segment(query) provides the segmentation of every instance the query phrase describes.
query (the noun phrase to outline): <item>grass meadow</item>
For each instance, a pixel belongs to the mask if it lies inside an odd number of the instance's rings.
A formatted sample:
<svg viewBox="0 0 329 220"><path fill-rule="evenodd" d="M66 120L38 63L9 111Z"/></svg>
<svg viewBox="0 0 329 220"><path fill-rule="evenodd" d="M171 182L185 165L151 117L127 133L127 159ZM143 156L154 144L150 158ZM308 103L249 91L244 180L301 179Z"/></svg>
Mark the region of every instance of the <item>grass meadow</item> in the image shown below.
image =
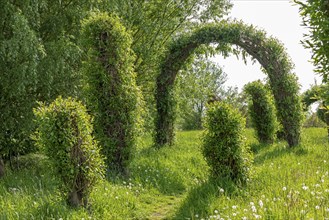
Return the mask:
<svg viewBox="0 0 329 220"><path fill-rule="evenodd" d="M308 128L303 131L303 138L301 146L291 149L287 148L287 144L279 141L271 145L259 145L253 134L253 130L246 130L246 141L250 146L254 154L253 176L246 187L238 188L228 181L215 181L209 178L208 167L201 153L201 131L178 132L175 146L157 150L152 147L152 140L150 136L145 137L141 140L134 159L130 167L130 173L128 177L120 177L114 176L100 181L92 192L90 200L91 206L87 209L72 209L67 205L58 188L59 180L54 176L46 158L40 154L28 155L20 158L15 170L8 171L6 176L0 180L0 219L86 219L194 219L329 219L329 147L326 128Z"/></svg>

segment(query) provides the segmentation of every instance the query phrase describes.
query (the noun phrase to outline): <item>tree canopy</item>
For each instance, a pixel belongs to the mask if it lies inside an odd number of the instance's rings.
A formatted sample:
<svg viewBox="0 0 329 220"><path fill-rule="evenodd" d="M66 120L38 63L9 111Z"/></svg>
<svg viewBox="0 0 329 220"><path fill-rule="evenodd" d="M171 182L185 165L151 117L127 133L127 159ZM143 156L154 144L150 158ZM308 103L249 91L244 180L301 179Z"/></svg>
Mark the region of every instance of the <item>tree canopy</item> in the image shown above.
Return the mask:
<svg viewBox="0 0 329 220"><path fill-rule="evenodd" d="M322 75L324 81L328 81L329 71L329 42L328 38L329 34L329 2L326 0L312 0L302 1L294 0L300 7L300 13L303 19L304 26L308 27L310 32L305 35L305 39L302 41L304 46L312 50L312 61L316 67L315 71Z"/></svg>

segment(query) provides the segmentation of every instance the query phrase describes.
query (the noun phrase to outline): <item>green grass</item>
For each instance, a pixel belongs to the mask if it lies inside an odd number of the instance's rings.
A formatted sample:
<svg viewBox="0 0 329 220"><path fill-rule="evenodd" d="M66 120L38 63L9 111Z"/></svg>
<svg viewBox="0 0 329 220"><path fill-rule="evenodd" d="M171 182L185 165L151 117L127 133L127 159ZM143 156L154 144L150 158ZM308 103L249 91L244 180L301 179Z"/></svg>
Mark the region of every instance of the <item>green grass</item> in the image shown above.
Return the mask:
<svg viewBox="0 0 329 220"><path fill-rule="evenodd" d="M158 150L152 148L151 137L145 137L137 150L135 157L131 165L129 178L114 177L101 181L93 191L90 199L92 204L89 210L83 209L72 209L68 207L58 188L59 180L54 177L48 163L47 159L39 155L31 155L21 159L20 169L8 172L6 176L0 180L0 219L203 219L254 219L258 218L267 219L329 219L329 146L327 142L326 130L322 128L313 128L304 130L302 145L294 149L288 149L286 142L277 142L270 146L259 145L254 137L252 129L246 131L247 141L255 153L254 158L253 177L245 188L238 188L228 181L215 181L208 178L208 167L201 153L200 131L178 132L176 145Z"/></svg>

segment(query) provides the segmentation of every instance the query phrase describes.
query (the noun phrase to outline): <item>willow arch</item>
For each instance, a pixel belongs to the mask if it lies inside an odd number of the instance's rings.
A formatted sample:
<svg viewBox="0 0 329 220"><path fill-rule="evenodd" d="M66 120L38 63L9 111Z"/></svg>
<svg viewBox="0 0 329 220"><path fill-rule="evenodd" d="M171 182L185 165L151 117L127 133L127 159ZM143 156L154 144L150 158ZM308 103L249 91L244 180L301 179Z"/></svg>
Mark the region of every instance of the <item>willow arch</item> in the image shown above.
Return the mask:
<svg viewBox="0 0 329 220"><path fill-rule="evenodd" d="M282 125L286 139L290 147L298 145L300 141L300 135L302 120L302 107L300 99L298 95L299 88L296 75L292 73L293 65L282 44L276 39L266 37L265 32L257 30L252 26L246 25L241 22L220 22L222 23L210 24L202 27L189 35L182 36L171 44L167 54L160 68L160 73L157 78L155 95L157 112L155 123L156 130L155 133L155 142L158 147L173 143L174 137L175 104L174 95L174 84L176 76L178 72L186 61L200 45L214 43L234 44L241 48L260 63L263 68L264 72L268 75L271 88L275 99L275 103L278 110L278 118Z"/></svg>

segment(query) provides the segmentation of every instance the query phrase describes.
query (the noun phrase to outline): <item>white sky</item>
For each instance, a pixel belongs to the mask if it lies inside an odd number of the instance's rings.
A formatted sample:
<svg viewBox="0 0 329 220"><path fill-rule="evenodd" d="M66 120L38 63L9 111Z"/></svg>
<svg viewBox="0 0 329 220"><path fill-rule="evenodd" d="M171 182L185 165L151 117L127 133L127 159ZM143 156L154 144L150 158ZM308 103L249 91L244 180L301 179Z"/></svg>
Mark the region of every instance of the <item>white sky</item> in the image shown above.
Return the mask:
<svg viewBox="0 0 329 220"><path fill-rule="evenodd" d="M265 30L267 34L275 37L281 41L287 49L287 51L295 65L294 71L298 76L302 91L307 90L316 79L319 84L321 81L320 77L313 72L314 67L309 61L311 57L311 53L302 46L300 42L303 38L303 33L307 33L307 29L301 26L302 20L299 14L299 7L289 0L231 0L234 5L229 16L243 21L245 23L252 24L258 28ZM226 59L221 56L216 56L215 60L221 66L228 76L228 81L226 82L226 86L237 86L240 92L245 84L252 81L265 78L266 76L260 69L259 63L257 61L253 66L251 61L249 60L246 66L242 60L238 60L234 55Z"/></svg>

